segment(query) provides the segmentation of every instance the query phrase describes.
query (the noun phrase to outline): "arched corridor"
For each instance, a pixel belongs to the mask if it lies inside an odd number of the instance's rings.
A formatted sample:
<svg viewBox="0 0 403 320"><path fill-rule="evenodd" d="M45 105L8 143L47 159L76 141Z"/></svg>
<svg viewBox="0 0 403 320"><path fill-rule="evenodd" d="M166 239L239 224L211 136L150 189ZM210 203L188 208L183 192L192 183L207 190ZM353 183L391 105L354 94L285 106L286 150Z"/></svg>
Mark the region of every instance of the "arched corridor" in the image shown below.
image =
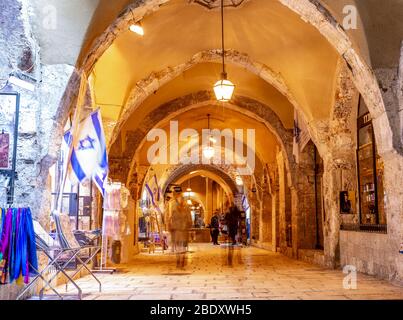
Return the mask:
<svg viewBox="0 0 403 320"><path fill-rule="evenodd" d="M403 7L392 0L383 5L355 0L146 0L86 1L8 0L7 11L1 3L0 58L0 174L4 224L8 208L31 208L33 218L47 232L60 233L56 216L65 215L70 229L83 232L97 229L102 236L97 244L100 251L91 258L88 269L102 272L114 267L120 272L99 276L106 284L104 293L98 295L88 277L77 281L91 300L112 297L140 299L160 292L163 299L277 298L294 299L403 299L403 268L403 93ZM0 299L15 299L23 289L9 281L0 287ZM343 288L344 271L358 272L358 290ZM175 271L175 251L179 260L178 241L185 248L188 265ZM225 262L230 241L242 258L230 268ZM378 14L383 17L393 16L387 33L379 35L384 23L374 18ZM187 216L175 221L178 212ZM40 257L39 268L47 262ZM184 241L179 237L186 228ZM37 295L35 287L28 295ZM42 280L51 278L51 271Z"/></svg>

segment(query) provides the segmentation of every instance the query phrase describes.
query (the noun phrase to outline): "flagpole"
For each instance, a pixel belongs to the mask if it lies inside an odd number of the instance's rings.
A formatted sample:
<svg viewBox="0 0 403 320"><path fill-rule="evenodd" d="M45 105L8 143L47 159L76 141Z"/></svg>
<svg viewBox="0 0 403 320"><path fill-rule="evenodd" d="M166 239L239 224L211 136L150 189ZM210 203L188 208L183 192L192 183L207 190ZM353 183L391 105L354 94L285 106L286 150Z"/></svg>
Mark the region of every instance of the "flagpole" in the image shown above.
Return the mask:
<svg viewBox="0 0 403 320"><path fill-rule="evenodd" d="M76 132L79 122L84 99L86 93L87 87L87 79L86 74L83 70L80 75L80 87L73 119L72 125L70 129L70 139L72 139L71 143L69 147L69 151L68 155L63 164L63 173L60 186L59 184L59 189L56 196L57 198L55 212L60 213L62 209L62 202L64 189L67 178L68 169L72 153L76 140Z"/></svg>

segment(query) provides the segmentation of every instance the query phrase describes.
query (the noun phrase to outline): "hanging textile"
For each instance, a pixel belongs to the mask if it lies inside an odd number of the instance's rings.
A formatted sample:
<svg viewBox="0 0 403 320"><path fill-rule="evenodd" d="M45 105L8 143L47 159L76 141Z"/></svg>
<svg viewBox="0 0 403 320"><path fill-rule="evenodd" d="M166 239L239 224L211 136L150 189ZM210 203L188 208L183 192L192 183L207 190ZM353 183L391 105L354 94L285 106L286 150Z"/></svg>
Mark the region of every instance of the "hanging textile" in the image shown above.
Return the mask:
<svg viewBox="0 0 403 320"><path fill-rule="evenodd" d="M0 235L2 234L3 226L4 226L5 218L6 210L3 208L0 209L1 211L1 218L0 231ZM1 237L0 239L0 244L1 242Z"/></svg>
<svg viewBox="0 0 403 320"><path fill-rule="evenodd" d="M2 217L0 243L0 263L3 267L1 274L0 283L5 284L8 278L10 283L22 278L27 285L29 282L29 277L35 275L38 268L38 262L35 241L35 236L31 212L29 208L11 208L7 209L1 209Z"/></svg>

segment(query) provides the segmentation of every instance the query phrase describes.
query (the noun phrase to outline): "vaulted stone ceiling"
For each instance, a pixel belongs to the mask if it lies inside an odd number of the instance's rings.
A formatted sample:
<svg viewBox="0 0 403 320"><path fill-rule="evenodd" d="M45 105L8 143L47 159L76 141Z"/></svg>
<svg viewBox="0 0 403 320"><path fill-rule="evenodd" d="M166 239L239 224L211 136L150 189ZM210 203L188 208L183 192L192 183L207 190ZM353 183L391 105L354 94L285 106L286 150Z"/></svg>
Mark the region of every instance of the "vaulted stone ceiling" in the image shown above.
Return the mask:
<svg viewBox="0 0 403 320"><path fill-rule="evenodd" d="M283 77L286 84L306 113L321 118L326 118L333 100L333 87L339 56L322 35L314 28L277 1L255 0L246 2L241 8L226 10L226 46L248 55L254 61L264 64ZM183 1L171 1L164 5L155 13L144 18L142 24L147 35L140 37L129 31L122 32L110 47L99 60L94 69L96 103L105 107L105 113L118 114L135 84L155 71L176 66L187 61L199 52L220 47L220 18L218 10L208 10L198 5L190 5ZM193 86L205 79L204 85L212 85L219 77L218 68L210 68L211 73L199 67L195 72L189 72L181 86L177 86L171 95L180 96L189 91L189 87ZM260 93L254 87L255 80L248 83L241 83L237 89L252 92L258 100L267 101L270 91ZM289 126L290 118L283 120ZM284 103L277 108L282 110ZM235 78L242 80L242 75Z"/></svg>
<svg viewBox="0 0 403 320"><path fill-rule="evenodd" d="M64 63L73 65L82 60L88 52L94 40L106 30L126 7L131 4L133 0L30 0L33 6L32 14L36 15L37 19L31 19L34 26L34 33L40 44L42 61L46 64L55 64ZM382 67L387 68L396 66L403 32L403 2L399 0L314 0L325 6L340 23L344 20L343 9L345 5L355 4L359 11L359 25L357 30L346 30L349 35L369 64L376 68ZM43 28L49 22L51 7L55 8L57 24L55 29ZM169 0L169 2L182 2L187 5L189 0ZM264 0L268 3L275 0Z"/></svg>
<svg viewBox="0 0 403 320"><path fill-rule="evenodd" d="M33 5L33 12L39 19L33 19L35 35L41 46L43 62L52 64L61 63L75 64L79 55L83 58L87 53L95 39L106 30L126 7L135 1L129 0L29 0ZM369 59L370 51L371 55L372 65L375 68L396 66L403 32L403 2L399 0L314 0L325 6L340 23L344 20L343 9L345 5L356 4L359 11L359 25L357 30L347 30L353 41L360 49L361 54ZM54 7L57 11L57 28L51 30L43 28L49 13L49 5ZM180 1L187 5L189 0L169 0L169 2ZM275 0L264 0L268 3ZM384 21L389 21L385 25Z"/></svg>
<svg viewBox="0 0 403 320"><path fill-rule="evenodd" d="M128 120L124 130L132 130L141 123L145 115L151 112L166 102L182 96L204 90L212 90L212 85L219 79L221 70L221 65L214 63L204 63L195 66L160 88L157 92L144 101L142 105L137 108L135 113ZM232 80L236 85L236 95L246 96L258 100L271 108L278 116L282 122L284 127L291 129L293 126L293 107L289 101L273 87L259 77L241 68L230 65L227 68ZM117 115L111 112L112 108L105 109L106 115L112 117Z"/></svg>
<svg viewBox="0 0 403 320"><path fill-rule="evenodd" d="M327 119L334 96L334 85L340 57L321 33L277 0L246 0L238 8L226 8L226 47L247 54L250 60L265 65L281 78L309 120ZM118 30L116 39L100 58L95 66L92 82L94 90L95 104L102 105L102 112L111 128L121 115L130 93L138 82L153 73L182 64L199 52L220 47L220 26L219 11L201 6L186 0L161 0L162 5L154 12L144 10L142 23L147 33L142 39L126 29ZM44 63L76 63L78 67L88 53L95 39L107 29L133 1L125 0L48 0L32 0L36 14L43 19L35 19L34 32L41 45L41 58ZM402 1L390 0L380 3L375 0L309 0L315 5L324 5L339 22L343 22L343 7L348 4L355 4L360 11L358 30L347 30L348 34L362 56L375 68L396 66L402 32ZM124 130L130 130L148 111L165 102L192 92L209 89L219 75L219 66L212 62L194 66L159 89L136 110L136 116L131 118ZM248 70L237 67L229 66L229 76L237 85L237 92L263 102L274 110L286 128L292 128L292 104L273 87ZM44 4L55 6L58 15L56 30L43 30L39 24L44 22ZM203 2L214 6L215 1L201 0ZM385 20L389 20L385 27L379 28Z"/></svg>

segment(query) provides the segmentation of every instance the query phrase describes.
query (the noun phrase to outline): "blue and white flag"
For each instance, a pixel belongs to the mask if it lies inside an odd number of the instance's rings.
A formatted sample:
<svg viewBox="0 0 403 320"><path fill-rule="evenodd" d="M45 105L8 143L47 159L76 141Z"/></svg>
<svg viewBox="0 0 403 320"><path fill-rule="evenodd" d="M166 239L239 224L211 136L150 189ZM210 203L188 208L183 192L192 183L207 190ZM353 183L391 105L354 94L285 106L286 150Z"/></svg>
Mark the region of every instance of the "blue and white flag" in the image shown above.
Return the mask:
<svg viewBox="0 0 403 320"><path fill-rule="evenodd" d="M107 178L108 172L108 162L105 138L100 111L98 110L94 112L82 122L81 122L77 131L75 139L72 139L69 131L65 134L63 143L67 146L74 140L75 144L72 150L71 154L69 172L69 179L72 184L82 183L88 179L93 179L93 181L104 196L105 192L104 184Z"/></svg>
<svg viewBox="0 0 403 320"><path fill-rule="evenodd" d="M162 215L162 211L159 206L159 189L157 179L155 175L153 179L153 180L156 185L156 189L155 186L153 189L147 182L145 185L147 191L151 199L152 204L155 209L156 209L158 213Z"/></svg>

